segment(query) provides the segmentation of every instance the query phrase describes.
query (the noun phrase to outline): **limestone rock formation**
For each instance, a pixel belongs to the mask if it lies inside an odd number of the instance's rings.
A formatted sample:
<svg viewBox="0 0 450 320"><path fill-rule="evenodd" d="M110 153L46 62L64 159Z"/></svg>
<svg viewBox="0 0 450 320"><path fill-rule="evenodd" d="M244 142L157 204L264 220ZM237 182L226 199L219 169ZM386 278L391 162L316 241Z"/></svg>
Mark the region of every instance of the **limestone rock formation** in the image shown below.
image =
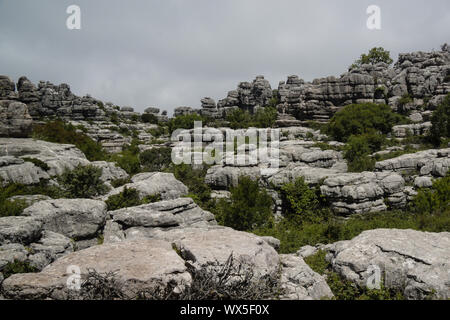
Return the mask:
<svg viewBox="0 0 450 320"><path fill-rule="evenodd" d="M337 242L329 248L330 252L327 257L331 262L333 270L345 278L354 282L361 286L366 286L369 279L377 268L382 272L385 288L392 288L402 291L408 299L423 299L429 296L433 298L446 299L450 298L450 268L449 264L450 258L450 233L446 232L438 233L432 233L409 230L383 229L378 229L364 232L352 240Z"/></svg>
<svg viewBox="0 0 450 320"><path fill-rule="evenodd" d="M30 135L33 121L31 117L28 112L28 107L23 103L11 100L0 100L0 137L27 137Z"/></svg>

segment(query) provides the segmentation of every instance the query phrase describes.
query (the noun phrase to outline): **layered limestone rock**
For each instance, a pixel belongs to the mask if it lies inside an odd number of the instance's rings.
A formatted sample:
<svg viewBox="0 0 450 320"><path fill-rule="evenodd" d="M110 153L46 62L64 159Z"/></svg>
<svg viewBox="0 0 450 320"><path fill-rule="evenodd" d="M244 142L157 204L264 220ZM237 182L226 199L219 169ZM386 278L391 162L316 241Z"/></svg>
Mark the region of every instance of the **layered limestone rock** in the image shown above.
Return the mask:
<svg viewBox="0 0 450 320"><path fill-rule="evenodd" d="M343 277L365 288L369 282L373 284L375 277L384 281L384 287L399 290L409 299L423 299L427 298L442 299L450 299L450 275L449 271L450 251L450 232L436 233L422 232L410 230L378 229L364 232L351 240L338 242L328 247L329 253L326 258L331 262L332 269ZM378 277L374 272L379 272Z"/></svg>
<svg viewBox="0 0 450 320"><path fill-rule="evenodd" d="M0 137L15 137L19 138L23 137L27 137L31 134L32 124L33 120L29 114L27 105L23 103L11 100L0 100Z"/></svg>

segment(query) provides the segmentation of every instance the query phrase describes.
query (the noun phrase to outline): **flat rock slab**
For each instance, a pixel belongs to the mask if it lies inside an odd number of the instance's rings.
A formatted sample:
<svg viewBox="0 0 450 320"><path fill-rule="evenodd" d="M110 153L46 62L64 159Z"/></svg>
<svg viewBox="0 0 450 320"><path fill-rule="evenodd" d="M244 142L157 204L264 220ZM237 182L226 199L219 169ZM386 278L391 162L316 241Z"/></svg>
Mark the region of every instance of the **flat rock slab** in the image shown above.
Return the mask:
<svg viewBox="0 0 450 320"><path fill-rule="evenodd" d="M106 204L102 201L87 199L58 199L54 200L47 200L38 202L25 209L23 213L24 216L30 216L42 222L44 230L51 231L62 234L67 237L76 239L81 238L86 238L95 236L99 229L105 224L107 215Z"/></svg>
<svg viewBox="0 0 450 320"><path fill-rule="evenodd" d="M329 247L330 253L328 257L331 262L333 270L342 276L362 286L366 286L369 280L374 274L373 270L377 268L383 273L386 287L402 290L408 299L422 299L434 293L434 298L450 299L450 232L433 233L410 230L384 229L378 229L364 232L352 240L338 242Z"/></svg>
<svg viewBox="0 0 450 320"><path fill-rule="evenodd" d="M191 277L187 271L184 262L173 249L169 242L158 240L137 240L96 246L83 250L75 252L61 258L45 268L39 273L17 274L13 275L4 281L2 285L5 297L11 299L65 299L70 295L70 291L67 287L67 279L72 274L67 272L69 266L79 266L82 276L87 274L88 269L93 269L100 273L116 272L117 279L124 285L123 290L133 299L138 292L151 289L158 285L170 282L181 285L190 283Z"/></svg>

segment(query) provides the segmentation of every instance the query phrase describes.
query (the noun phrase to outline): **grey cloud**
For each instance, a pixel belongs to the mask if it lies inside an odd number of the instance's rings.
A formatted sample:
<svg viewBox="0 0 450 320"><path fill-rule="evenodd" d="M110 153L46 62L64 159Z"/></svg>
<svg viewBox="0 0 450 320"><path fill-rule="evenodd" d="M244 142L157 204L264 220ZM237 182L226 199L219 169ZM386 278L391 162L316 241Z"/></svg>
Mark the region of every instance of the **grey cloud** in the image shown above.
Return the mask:
<svg viewBox="0 0 450 320"><path fill-rule="evenodd" d="M344 1L256 0L157 0L143 1L95 0L0 0L0 74L7 74L16 80L23 74L33 81L48 80L56 83L67 82L78 95L88 93L105 101L112 101L120 105L130 105L141 111L151 104L170 111L180 105L199 107L201 97L210 96L217 100L223 97L241 81L249 81L261 73L269 80L274 88L290 74L297 74L307 80L329 75L339 75L362 53L374 46L382 46L389 50L394 58L401 52L438 49L440 44L447 42L450 25L450 3L446 0L425 1L351 0ZM80 5L82 14L82 30L72 31L65 29L66 7L72 4ZM371 31L366 28L366 7L371 4L380 5L382 12L382 31Z"/></svg>

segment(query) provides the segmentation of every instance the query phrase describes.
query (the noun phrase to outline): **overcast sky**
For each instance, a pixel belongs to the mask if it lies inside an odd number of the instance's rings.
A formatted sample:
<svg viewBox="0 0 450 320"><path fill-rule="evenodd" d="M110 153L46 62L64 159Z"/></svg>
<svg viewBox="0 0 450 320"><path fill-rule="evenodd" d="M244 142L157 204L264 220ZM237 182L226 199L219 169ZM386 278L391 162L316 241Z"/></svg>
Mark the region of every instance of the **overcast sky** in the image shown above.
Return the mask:
<svg viewBox="0 0 450 320"><path fill-rule="evenodd" d="M148 106L157 106L170 112L177 106L199 107L201 97L210 96L216 100L221 99L241 81L251 81L258 75L264 75L275 89L288 75L295 74L308 81L328 75L340 75L362 53L375 46L382 46L391 51L391 56L396 60L400 52L437 50L443 42L450 42L450 0L347 0L343 1L327 0L115 0L0 0L0 74L9 75L15 82L23 74L35 83L43 79L57 84L67 82L77 95L89 94L104 101L111 101L122 106L131 106L141 112ZM68 30L66 26L67 6L77 4L81 9L81 30ZM381 30L368 30L366 9L373 3L381 8Z"/></svg>

